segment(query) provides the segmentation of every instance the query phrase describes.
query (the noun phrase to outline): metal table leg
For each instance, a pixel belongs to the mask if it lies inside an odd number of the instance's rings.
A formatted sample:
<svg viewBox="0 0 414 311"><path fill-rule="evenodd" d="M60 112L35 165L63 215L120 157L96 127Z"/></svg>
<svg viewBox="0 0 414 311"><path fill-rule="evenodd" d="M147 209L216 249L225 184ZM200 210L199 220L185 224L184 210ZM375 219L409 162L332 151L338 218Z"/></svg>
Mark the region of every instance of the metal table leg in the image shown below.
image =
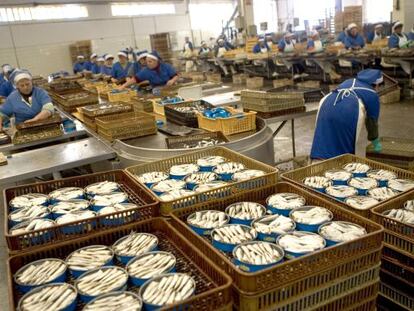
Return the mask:
<svg viewBox="0 0 414 311"><path fill-rule="evenodd" d="M296 155L295 140L295 134L294 119L292 119L291 122L291 128L292 144L292 150L293 156L295 159Z"/></svg>
<svg viewBox="0 0 414 311"><path fill-rule="evenodd" d="M277 135L282 129L287 122L287 120L284 120L274 132L273 134L273 138L275 138Z"/></svg>

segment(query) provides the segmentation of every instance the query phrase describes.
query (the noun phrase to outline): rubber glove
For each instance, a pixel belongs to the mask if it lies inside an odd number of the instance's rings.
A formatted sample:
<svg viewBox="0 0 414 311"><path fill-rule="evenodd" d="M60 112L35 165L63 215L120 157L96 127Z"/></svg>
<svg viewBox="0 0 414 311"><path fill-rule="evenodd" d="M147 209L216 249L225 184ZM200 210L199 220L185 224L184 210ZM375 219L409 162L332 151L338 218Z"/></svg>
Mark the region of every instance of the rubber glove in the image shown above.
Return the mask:
<svg viewBox="0 0 414 311"><path fill-rule="evenodd" d="M379 138L378 138L372 141L372 143L374 148L374 152L379 153L382 151L382 145Z"/></svg>

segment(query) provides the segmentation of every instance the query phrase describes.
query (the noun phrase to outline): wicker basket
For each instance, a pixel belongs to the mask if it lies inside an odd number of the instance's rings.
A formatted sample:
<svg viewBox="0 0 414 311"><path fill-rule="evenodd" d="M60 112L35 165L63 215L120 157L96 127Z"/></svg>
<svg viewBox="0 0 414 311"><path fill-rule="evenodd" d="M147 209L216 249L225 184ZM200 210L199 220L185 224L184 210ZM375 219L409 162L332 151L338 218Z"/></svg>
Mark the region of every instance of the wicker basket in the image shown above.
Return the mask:
<svg viewBox="0 0 414 311"><path fill-rule="evenodd" d="M335 199L332 197L315 190L303 184L303 179L310 176L321 176L328 170L341 168L346 164L352 162L364 163L368 165L373 169L383 169L391 171L397 174L398 178L409 179L414 179L414 173L397 168L354 155L346 154L325 161L301 168L282 174L282 179L300 186L336 202L338 204L355 213L359 214L364 217L371 218L370 210L358 210L349 206L343 202ZM389 200L383 202L388 202Z"/></svg>
<svg viewBox="0 0 414 311"><path fill-rule="evenodd" d="M282 87L290 85L294 85L294 81L290 79L286 79L288 78L284 79L277 79L273 80L273 87L276 88Z"/></svg>
<svg viewBox="0 0 414 311"><path fill-rule="evenodd" d="M182 234L196 247L217 264L232 277L235 295L241 298L235 300L237 306L247 310L272 310L279 306L291 303L296 300L300 300L306 296L336 282L355 276L364 271L369 271L370 276L364 281L369 282L378 282L378 271L380 260L382 233L383 229L378 225L357 215L346 211L333 203L296 186L286 183L280 183L273 186L266 187L206 203L204 206L194 206L174 211L171 215L174 226ZM359 224L366 228L369 234L357 240L346 243L341 243L314 253L291 260L287 260L268 269L249 273L244 272L236 267L229 256L213 247L209 238L203 237L195 233L187 224L186 220L189 215L197 211L212 209L217 210L223 210L232 203L242 201L257 202L265 205L266 197L279 192L291 192L299 194L305 197L307 204L321 206L331 210L336 220L344 220ZM242 306L249 301L249 308ZM265 301L264 306L260 303ZM335 296L342 294L338 292Z"/></svg>
<svg viewBox="0 0 414 311"><path fill-rule="evenodd" d="M77 91L68 92L65 94L55 94L55 98L58 103L59 104L65 108L74 110L78 107L89 105L98 104L99 100L97 95L85 90L83 90L79 92Z"/></svg>
<svg viewBox="0 0 414 311"><path fill-rule="evenodd" d="M62 128L60 124L54 124L52 125L35 127L33 128L18 130L15 134L12 139L12 143L16 145L30 143L36 141L44 140L56 137L62 136L63 132Z"/></svg>
<svg viewBox="0 0 414 311"><path fill-rule="evenodd" d="M132 111L132 107L129 103L120 102L114 103L116 102L112 103L106 104L91 105L78 108L78 111L85 116L92 118L105 115L115 114L128 112Z"/></svg>
<svg viewBox="0 0 414 311"><path fill-rule="evenodd" d="M207 191L183 198L170 201L164 201L160 202L160 210L162 215L167 216L171 211L184 208L190 206L203 206L208 202L213 202L220 198L235 194L242 194L250 189L254 189L268 185L276 184L277 178L278 170L268 165L245 156L226 148L218 147L206 148L201 150L183 154L178 156L149 163L133 166L125 170L135 178L141 174L156 171L169 172L171 166L188 163L195 163L200 158L208 156L221 156L231 161L239 162L249 169L255 169L264 171L265 175L248 180L239 182L232 182L222 187Z"/></svg>
<svg viewBox="0 0 414 311"><path fill-rule="evenodd" d="M155 121L155 117L149 114L142 112L134 112L132 113L126 113L115 115L96 118L97 132L106 139L110 141L117 139L127 139L156 134L157 130Z"/></svg>
<svg viewBox="0 0 414 311"><path fill-rule="evenodd" d="M182 149L195 148L191 146L196 146L198 142L205 140L217 140L219 144L225 143L229 141L227 137L220 132L210 132L208 133L196 134L183 137L169 137L165 139L168 149Z"/></svg>
<svg viewBox="0 0 414 311"><path fill-rule="evenodd" d="M132 97L136 95L136 92L132 90L125 90L117 92L112 92L112 91L107 93L109 102L128 102L130 101Z"/></svg>
<svg viewBox="0 0 414 311"><path fill-rule="evenodd" d="M310 80L309 81L299 82L296 85L300 87L307 88L313 88L320 89L320 81Z"/></svg>
<svg viewBox="0 0 414 311"><path fill-rule="evenodd" d="M246 78L246 86L249 90L250 89L262 88L264 84L264 78L262 77L253 77L251 78Z"/></svg>
<svg viewBox="0 0 414 311"><path fill-rule="evenodd" d="M382 95L380 95L380 103L383 104L388 104L399 103L401 98L401 90L398 86L396 89L389 91L386 93Z"/></svg>
<svg viewBox="0 0 414 311"><path fill-rule="evenodd" d="M270 93L266 92L256 91L246 90L248 91L241 91L241 102L244 109L251 110L259 112L264 112L266 113L295 108L304 106L304 102L303 95L299 93Z"/></svg>
<svg viewBox="0 0 414 311"><path fill-rule="evenodd" d="M231 311L231 305L232 301L231 292L231 279L226 275L213 263L209 260L182 237L166 220L159 218L153 218L153 219L122 226L112 230L83 237L70 241L32 251L28 253L19 254L9 259L8 264L9 301L10 309L15 309L17 305L18 300L22 295L18 292L13 280L13 276L19 268L36 260L47 258L59 258L64 260L70 253L80 248L92 245L103 245L110 246L120 238L134 232L144 232L154 234L158 239L158 248L162 251L170 252L176 257L176 271L188 274L196 281L197 287L195 294L185 300L184 304L174 304L161 309L166 310L212 310ZM128 285L128 290L135 291L137 288ZM82 304L78 303L76 310L82 310ZM71 278L67 281L72 284L75 280ZM7 276L3 276L4 281Z"/></svg>
<svg viewBox="0 0 414 311"><path fill-rule="evenodd" d="M199 113L197 115L199 128L204 129L208 131L215 132L219 131L226 135L231 135L243 132L252 131L256 129L256 112L248 112L238 113L235 109L228 107L225 108L232 113L232 116L228 118L221 118L213 119L205 117L203 114Z"/></svg>
<svg viewBox="0 0 414 311"><path fill-rule="evenodd" d="M296 96L299 96L303 99L304 99L305 103L314 102L318 102L323 98L323 94L321 91L320 87L316 88L306 88L300 87L296 85L288 85L290 86L279 87L281 88L276 88L268 90L268 92L273 93L277 93L290 94L290 96L295 96L294 94L296 94Z"/></svg>
<svg viewBox="0 0 414 311"><path fill-rule="evenodd" d="M141 111L150 113L154 111L153 106L153 104L151 100L149 100L142 98L133 97L130 102L127 102L133 106L134 111Z"/></svg>
<svg viewBox="0 0 414 311"><path fill-rule="evenodd" d="M244 74L236 74L232 76L233 84L239 84L237 85L245 84L246 82L246 75Z"/></svg>

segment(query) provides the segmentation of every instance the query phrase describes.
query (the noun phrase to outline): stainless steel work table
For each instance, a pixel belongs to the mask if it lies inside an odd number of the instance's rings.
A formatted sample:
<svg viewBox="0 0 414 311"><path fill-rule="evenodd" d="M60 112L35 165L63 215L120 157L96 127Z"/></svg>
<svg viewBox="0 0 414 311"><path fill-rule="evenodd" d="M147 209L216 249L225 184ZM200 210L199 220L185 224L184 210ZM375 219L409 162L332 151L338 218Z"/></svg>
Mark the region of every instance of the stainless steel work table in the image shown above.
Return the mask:
<svg viewBox="0 0 414 311"><path fill-rule="evenodd" d="M116 157L116 152L107 145L93 137L61 144L18 153L11 155L8 159L8 164L4 166L0 166L0 184L11 183L21 181L26 179L80 166L111 159Z"/></svg>

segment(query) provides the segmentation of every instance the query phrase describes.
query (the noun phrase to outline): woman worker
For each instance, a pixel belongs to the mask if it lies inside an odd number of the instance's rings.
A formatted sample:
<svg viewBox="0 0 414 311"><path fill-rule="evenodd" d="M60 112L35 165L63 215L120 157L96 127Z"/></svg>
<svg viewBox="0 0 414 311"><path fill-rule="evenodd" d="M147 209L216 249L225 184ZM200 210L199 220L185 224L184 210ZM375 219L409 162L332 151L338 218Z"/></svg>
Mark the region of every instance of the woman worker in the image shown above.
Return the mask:
<svg viewBox="0 0 414 311"><path fill-rule="evenodd" d="M13 70L13 67L11 65L7 64L3 64L1 67L0 80L0 85L8 81L7 75Z"/></svg>
<svg viewBox="0 0 414 311"><path fill-rule="evenodd" d="M269 57L268 58L263 60L255 60L255 64L263 65L267 67L272 74L272 77L275 77L279 75L276 71L276 66L271 58L269 58L271 51L272 53L271 49L267 44L267 43L263 37L259 37L258 42L253 48L253 53L258 54L264 54Z"/></svg>
<svg viewBox="0 0 414 311"><path fill-rule="evenodd" d="M170 64L162 62L158 54L154 51L146 56L146 67L139 72L135 75L135 79L136 83L141 83L146 82L154 87L168 85L166 86L170 86L176 83L178 79L178 75L176 71Z"/></svg>
<svg viewBox="0 0 414 311"><path fill-rule="evenodd" d="M101 73L106 76L111 76L112 72L113 63L114 59L114 56L110 54L106 54L104 57L105 62L103 67L101 69Z"/></svg>
<svg viewBox="0 0 414 311"><path fill-rule="evenodd" d="M348 37L347 35L344 42L346 50L347 49L352 49L357 50L363 48L365 45L365 41L363 37L358 33L358 27L355 23L351 23L348 27Z"/></svg>
<svg viewBox="0 0 414 311"><path fill-rule="evenodd" d="M5 102L0 108L0 131L2 128L3 118L9 118L14 116L16 124L43 120L51 116L55 110L51 99L45 90L32 85L32 75L27 71L22 71L18 70L14 76L14 82L16 86L16 90L12 92Z"/></svg>
<svg viewBox="0 0 414 311"><path fill-rule="evenodd" d="M134 78L142 69L146 67L146 58L148 54L148 53L147 49L143 51L138 51L136 54L136 60L130 68L128 72L128 77L125 79L127 80L122 86L122 88L126 88L136 83Z"/></svg>
<svg viewBox="0 0 414 311"><path fill-rule="evenodd" d="M398 49L407 48L409 44L409 41L407 36L402 32L403 28L403 23L402 23L398 21L393 25L392 30L393 32L389 38L388 43L388 47L391 49ZM411 71L411 66L410 62L404 60L396 59L392 59L391 62L394 63L399 64L406 74L410 75Z"/></svg>
<svg viewBox="0 0 414 311"><path fill-rule="evenodd" d="M303 78L308 76L308 74L304 73L305 69L301 61L297 61L293 62L282 59L283 64L290 70L290 68L292 68L293 74L293 79ZM289 53L294 52L294 34L288 32L284 35L284 39L279 41L278 47L279 51L285 53Z"/></svg>
<svg viewBox="0 0 414 311"><path fill-rule="evenodd" d="M15 73L19 71L18 69L10 68L9 69L7 72L6 71L4 77L6 80L5 82L0 85L0 97L2 97L6 98L15 90L15 86L13 81Z"/></svg>
<svg viewBox="0 0 414 311"><path fill-rule="evenodd" d="M128 61L128 53L125 51L121 51L117 53L119 60L119 61L114 64L112 68L112 74L111 72L112 79L111 79L113 83L124 83L128 74L129 69L132 65L132 63Z"/></svg>
<svg viewBox="0 0 414 311"><path fill-rule="evenodd" d="M99 72L99 67L97 62L98 56L96 53L92 53L90 57L90 61L86 62L85 68L87 69L85 70L92 72L93 74L97 74L101 72Z"/></svg>
<svg viewBox="0 0 414 311"><path fill-rule="evenodd" d="M317 31L313 31L310 36L310 38L307 43L307 49L308 53L316 53L324 51L323 47L322 40L321 42L319 34ZM334 64L331 62L326 60L318 59L314 59L314 61L325 73L329 74L331 80L338 80L342 77L340 75L336 73Z"/></svg>
<svg viewBox="0 0 414 311"><path fill-rule="evenodd" d="M233 49L232 45L230 44L222 38L219 38L217 42L218 45L216 46L215 51L216 60L215 62L223 71L226 77L227 76L229 75L228 68L226 67L229 67L232 73L232 74L236 74L236 70L232 64L228 65L226 65L223 59L225 52L229 50Z"/></svg>
<svg viewBox="0 0 414 311"><path fill-rule="evenodd" d="M87 62L85 62L85 59L83 55L78 55L77 58L77 63L76 61L73 67L74 74L81 73L87 70Z"/></svg>
<svg viewBox="0 0 414 311"><path fill-rule="evenodd" d="M364 156L367 144L367 139L373 143L374 151L380 152L382 147L378 137L378 121L380 110L380 104L379 97L375 89L380 84L383 82L382 71L374 69L367 69L358 73L357 78L346 80L335 90L327 95L321 100L316 120L316 125L311 152L311 159L316 160L322 160L327 159L348 153Z"/></svg>

